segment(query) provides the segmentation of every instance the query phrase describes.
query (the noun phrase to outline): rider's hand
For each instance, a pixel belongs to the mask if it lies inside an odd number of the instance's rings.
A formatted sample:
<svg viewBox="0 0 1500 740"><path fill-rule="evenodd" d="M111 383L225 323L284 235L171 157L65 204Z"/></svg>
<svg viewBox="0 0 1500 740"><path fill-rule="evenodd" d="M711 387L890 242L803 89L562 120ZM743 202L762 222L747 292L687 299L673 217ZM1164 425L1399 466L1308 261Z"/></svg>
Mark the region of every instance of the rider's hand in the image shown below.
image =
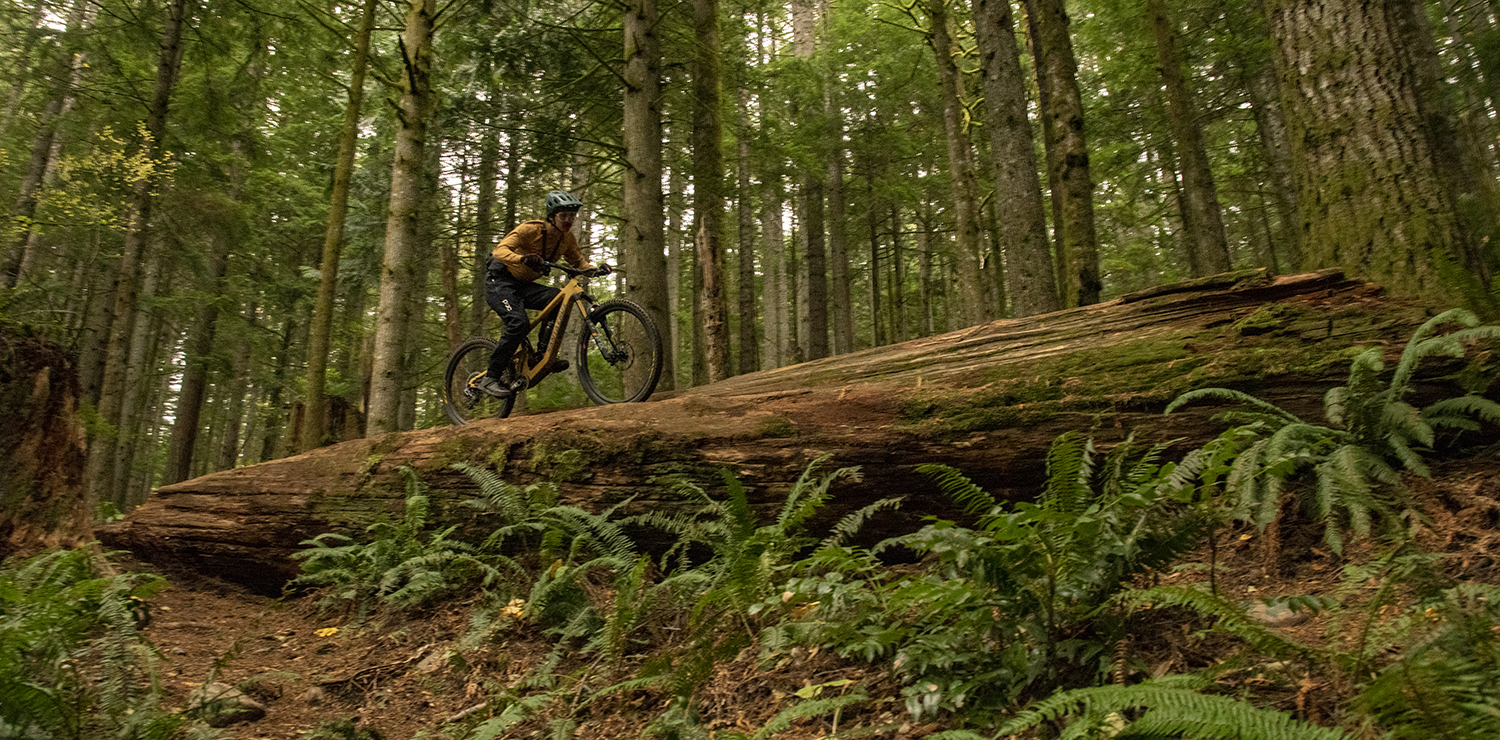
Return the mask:
<svg viewBox="0 0 1500 740"><path fill-rule="evenodd" d="M540 272L545 267L545 261L540 254L524 254L522 257L523 263L532 270Z"/></svg>
<svg viewBox="0 0 1500 740"><path fill-rule="evenodd" d="M593 269L596 276L603 276L611 274L613 270L611 266L607 263L602 263Z"/></svg>

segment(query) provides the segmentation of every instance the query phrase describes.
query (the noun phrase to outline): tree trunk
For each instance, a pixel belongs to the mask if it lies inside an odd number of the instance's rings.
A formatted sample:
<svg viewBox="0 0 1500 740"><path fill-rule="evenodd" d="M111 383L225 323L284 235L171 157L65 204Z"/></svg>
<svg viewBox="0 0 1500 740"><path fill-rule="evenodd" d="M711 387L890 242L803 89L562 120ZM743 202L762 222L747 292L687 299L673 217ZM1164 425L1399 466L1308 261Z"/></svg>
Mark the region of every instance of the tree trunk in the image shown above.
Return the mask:
<svg viewBox="0 0 1500 740"><path fill-rule="evenodd" d="M36 258L37 234L32 222L38 203L38 193L47 174L52 170L58 142L57 133L64 112L71 104L74 87L83 64L83 54L72 51L79 37L90 22L94 6L85 2L75 2L60 43L46 64L47 74L52 80L51 90L39 115L28 164L24 171L16 199L10 211L11 222L19 227L11 249L11 256L0 275L0 287L13 287L29 273Z"/></svg>
<svg viewBox="0 0 1500 740"><path fill-rule="evenodd" d="M736 168L737 172L738 280L737 286L739 359L738 371L743 374L760 370L760 355L756 301L755 218L753 205L750 163L749 126L747 91L742 87L739 96L739 130Z"/></svg>
<svg viewBox="0 0 1500 740"><path fill-rule="evenodd" d="M1296 186L1292 171L1292 158L1273 65L1267 60L1258 71L1248 75L1245 85L1256 122L1257 134L1265 154L1270 182L1268 184L1273 195L1279 226L1273 238L1273 252L1278 243L1286 259L1281 263L1294 271L1303 269L1304 265Z"/></svg>
<svg viewBox="0 0 1500 740"><path fill-rule="evenodd" d="M800 223L798 245L802 247L800 264L801 270L797 273L799 314L798 323L797 361L818 359L829 356L828 272L825 228L823 172L804 167L800 173L800 196L798 200ZM813 0L791 0L793 55L808 62L816 51L817 21ZM794 101L792 115L799 125L816 132L822 132L821 110Z"/></svg>
<svg viewBox="0 0 1500 740"><path fill-rule="evenodd" d="M434 102L431 87L433 33L436 8L436 0L411 0L406 17L406 27L402 39L402 92L398 108L400 127L396 138L375 340L367 429L367 436L382 435L399 429L403 385L412 382L405 362L411 325L411 297L413 289L413 257L421 247L419 239L426 165L427 129Z"/></svg>
<svg viewBox="0 0 1500 740"><path fill-rule="evenodd" d="M927 41L935 53L942 90L943 113L956 227L954 247L961 305L961 319L965 325L975 325L989 319L992 313L985 299L983 285L984 280L980 258L980 230L977 189L974 176L971 144L964 128L964 114L960 92L962 84L959 71L954 61L945 0L924 0L923 5L931 21Z"/></svg>
<svg viewBox="0 0 1500 740"><path fill-rule="evenodd" d="M880 212L881 208L873 191L873 172L867 178L867 188L866 193L867 207L866 216L869 235L869 299L873 346L882 346L889 343L889 336L886 331L887 321L883 311L881 247L879 236L879 224L882 219Z"/></svg>
<svg viewBox="0 0 1500 740"><path fill-rule="evenodd" d="M98 407L100 418L109 425L118 425L127 388L126 383L130 352L130 340L135 322L142 270L146 268L146 248L157 176L146 176L138 180L132 189L121 256L115 271L110 310L107 349L102 370ZM147 140L141 143L153 164L161 159L165 150L164 138L170 101L180 68L182 55L182 34L189 11L189 0L174 0L167 8L167 16L161 40L155 83L144 128ZM90 443L88 466L85 479L93 489L92 500L104 500L111 492L105 492L114 479L111 469L114 459L115 438L96 433Z"/></svg>
<svg viewBox="0 0 1500 740"><path fill-rule="evenodd" d="M1048 240L1032 128L1027 116L1026 92L1015 35L1016 31L1010 0L972 0L984 87L987 118L996 182L996 207L1000 245L1005 257L1006 286L1014 316L1022 317L1061 309L1057 294L1053 260Z"/></svg>
<svg viewBox="0 0 1500 740"><path fill-rule="evenodd" d="M830 100L825 105L829 115L837 117L833 137L833 145L829 155L828 178L828 239L832 294L830 298L832 312L833 354L845 354L856 350L846 216L846 196L844 174L843 128L839 112Z"/></svg>
<svg viewBox="0 0 1500 740"><path fill-rule="evenodd" d="M624 12L624 112L623 131L626 165L623 175L621 243L625 297L645 307L660 326L667 326L673 317L667 304L663 225L662 166L661 53L657 25L659 19L657 0L628 0ZM668 344L658 390L672 390L675 386L674 349Z"/></svg>
<svg viewBox="0 0 1500 740"><path fill-rule="evenodd" d="M785 255L785 238L782 217L783 201L782 180L780 172L771 172L763 176L765 196L760 215L764 238L765 272L765 365L768 370L786 365L788 356L786 349L791 340L789 329L789 305L793 298L788 289L789 285Z"/></svg>
<svg viewBox="0 0 1500 740"><path fill-rule="evenodd" d="M311 320L308 354L304 427L299 436L302 452L325 444L327 435L326 375L331 346L338 272L343 243L344 229L358 139L365 79L377 0L366 0L355 40L355 49L348 100L340 133L328 218L320 261L319 287Z"/></svg>
<svg viewBox="0 0 1500 740"><path fill-rule="evenodd" d="M470 333L477 336L484 334L485 323L491 312L485 300L485 282L489 257L495 245L494 213L499 165L499 149L498 134L490 126L496 119L492 117L482 122L477 196L475 233L472 253L470 298L471 302L471 320ZM490 85L488 99L492 106L499 95L492 85L493 74L486 72L486 83Z"/></svg>
<svg viewBox="0 0 1500 740"><path fill-rule="evenodd" d="M134 497L127 487L137 462L136 455L145 424L143 414L156 385L158 363L154 338L158 335L161 322L156 310L137 312L131 334L124 389L114 447L114 462L108 467L114 477L107 484L113 502L121 512L129 510ZM152 268L145 274L141 292L148 300L169 295L167 262L159 253L147 257ZM154 244L148 249L152 252L162 252L165 246L159 235L153 235Z"/></svg>
<svg viewBox="0 0 1500 740"><path fill-rule="evenodd" d="M219 304L215 299L204 302L185 342L186 355L180 393L177 400L165 467L162 476L162 484L167 485L191 478L192 460L196 448L211 362L214 355ZM224 296L230 250L238 243L237 234L230 233L236 218L233 203L224 203L204 221L220 227L208 229L212 244L206 267L208 278L207 289L215 296Z"/></svg>
<svg viewBox="0 0 1500 740"><path fill-rule="evenodd" d="M1053 200L1058 214L1054 227L1060 234L1059 241L1066 271L1062 279L1065 306L1078 306L1098 303L1102 288L1092 202L1093 188L1084 129L1084 112L1077 80L1077 65L1068 29L1069 20L1062 0L1026 0L1038 77L1047 102L1042 114L1047 118L1049 161L1052 168Z"/></svg>
<svg viewBox="0 0 1500 740"><path fill-rule="evenodd" d="M228 391L225 395L224 433L217 447L211 451L212 470L229 470L235 468L239 460L244 412L244 400L248 392L250 368L250 341L242 334L234 339L234 351L230 363L230 373L225 382ZM257 322L257 307L252 304L245 311L246 320L249 328L254 328ZM247 432L243 438L253 438Z"/></svg>
<svg viewBox="0 0 1500 740"><path fill-rule="evenodd" d="M1190 213L1188 240L1203 271L1196 277L1230 271L1232 265L1216 189L1191 93L1184 79L1182 62L1177 51L1177 31L1167 13L1165 0L1147 0L1147 9L1156 42L1158 64L1166 98L1168 117L1175 141L1187 209Z"/></svg>
<svg viewBox="0 0 1500 740"><path fill-rule="evenodd" d="M1487 289L1487 266L1478 258L1475 242L1458 217L1456 205L1463 188L1465 164L1456 152L1449 118L1429 72L1431 44L1420 39L1416 5L1403 0L1363 3L1350 0L1267 0L1268 17L1276 51L1290 142L1294 142L1294 172L1297 178L1303 243L1310 265L1341 266L1400 294L1428 296L1451 302L1456 292L1476 295Z"/></svg>
<svg viewBox="0 0 1500 740"><path fill-rule="evenodd" d="M693 73L693 120L692 147L697 277L698 324L701 328L707 382L716 382L731 376L725 259L722 241L723 181L720 61L721 47L718 0L694 0L695 54Z"/></svg>

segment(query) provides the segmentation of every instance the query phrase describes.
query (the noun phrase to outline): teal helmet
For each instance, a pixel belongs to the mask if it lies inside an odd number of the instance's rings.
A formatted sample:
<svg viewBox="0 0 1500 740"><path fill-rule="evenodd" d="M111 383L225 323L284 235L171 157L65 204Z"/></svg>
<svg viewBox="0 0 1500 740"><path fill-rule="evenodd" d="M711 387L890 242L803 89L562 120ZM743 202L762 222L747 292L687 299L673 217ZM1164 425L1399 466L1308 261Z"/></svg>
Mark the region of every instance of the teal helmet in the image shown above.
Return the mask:
<svg viewBox="0 0 1500 740"><path fill-rule="evenodd" d="M549 220L555 214L562 211L578 211L583 205L582 201L569 192L558 190L550 191L545 200L546 216Z"/></svg>

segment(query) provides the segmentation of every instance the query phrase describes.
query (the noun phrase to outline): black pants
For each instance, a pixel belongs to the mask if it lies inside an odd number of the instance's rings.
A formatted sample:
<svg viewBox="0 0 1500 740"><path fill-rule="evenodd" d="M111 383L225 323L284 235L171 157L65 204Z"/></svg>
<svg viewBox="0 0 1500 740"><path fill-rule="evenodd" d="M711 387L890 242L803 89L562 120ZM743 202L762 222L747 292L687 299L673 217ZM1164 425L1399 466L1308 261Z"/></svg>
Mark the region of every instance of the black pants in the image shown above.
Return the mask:
<svg viewBox="0 0 1500 740"><path fill-rule="evenodd" d="M486 302L501 317L503 328L498 344L490 360L488 375L499 379L510 362L515 350L526 336L529 321L526 309L540 310L561 292L557 288L532 282L519 280L502 266L492 266L487 273L486 286ZM549 320L541 326L539 350L544 347L554 323Z"/></svg>

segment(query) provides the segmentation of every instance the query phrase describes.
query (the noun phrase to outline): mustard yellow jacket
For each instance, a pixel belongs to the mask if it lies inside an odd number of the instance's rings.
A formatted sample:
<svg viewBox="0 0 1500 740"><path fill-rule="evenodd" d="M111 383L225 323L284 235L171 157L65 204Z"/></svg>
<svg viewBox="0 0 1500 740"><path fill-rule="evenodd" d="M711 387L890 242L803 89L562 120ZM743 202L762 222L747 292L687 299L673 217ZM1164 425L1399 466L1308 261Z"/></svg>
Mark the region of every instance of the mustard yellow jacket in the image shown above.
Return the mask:
<svg viewBox="0 0 1500 740"><path fill-rule="evenodd" d="M561 232L549 222L541 220L529 220L520 224L502 239L492 252L492 257L505 265L516 278L525 281L534 281L542 275L524 264L524 254L540 254L546 261L553 262L563 259L577 268L592 267L584 257L571 230L566 232Z"/></svg>

